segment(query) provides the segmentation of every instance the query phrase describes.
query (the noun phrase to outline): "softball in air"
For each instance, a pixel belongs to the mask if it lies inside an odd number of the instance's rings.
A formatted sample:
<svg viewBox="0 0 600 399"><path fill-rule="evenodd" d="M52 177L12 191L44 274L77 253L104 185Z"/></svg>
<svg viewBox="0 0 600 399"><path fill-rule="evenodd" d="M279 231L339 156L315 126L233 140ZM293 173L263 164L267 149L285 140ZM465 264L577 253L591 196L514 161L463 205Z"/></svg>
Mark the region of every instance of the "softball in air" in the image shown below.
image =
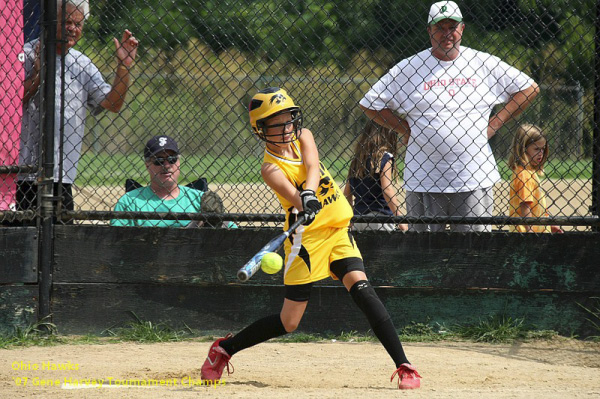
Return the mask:
<svg viewBox="0 0 600 399"><path fill-rule="evenodd" d="M262 271L268 274L274 274L280 271L283 265L283 261L282 257L278 254L273 252L267 252L262 258L261 263L261 267Z"/></svg>

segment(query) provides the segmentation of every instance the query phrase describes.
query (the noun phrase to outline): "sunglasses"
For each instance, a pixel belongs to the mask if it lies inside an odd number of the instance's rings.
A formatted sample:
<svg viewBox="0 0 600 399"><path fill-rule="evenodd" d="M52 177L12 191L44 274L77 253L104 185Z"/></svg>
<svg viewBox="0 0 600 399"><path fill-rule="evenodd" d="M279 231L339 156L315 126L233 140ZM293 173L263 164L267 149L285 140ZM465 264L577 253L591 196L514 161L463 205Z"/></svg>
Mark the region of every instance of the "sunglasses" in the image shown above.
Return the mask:
<svg viewBox="0 0 600 399"><path fill-rule="evenodd" d="M179 157L175 155L176 156L160 157L155 157L152 159L152 163L157 166L164 165L165 161L169 163L170 164L174 164L178 161Z"/></svg>

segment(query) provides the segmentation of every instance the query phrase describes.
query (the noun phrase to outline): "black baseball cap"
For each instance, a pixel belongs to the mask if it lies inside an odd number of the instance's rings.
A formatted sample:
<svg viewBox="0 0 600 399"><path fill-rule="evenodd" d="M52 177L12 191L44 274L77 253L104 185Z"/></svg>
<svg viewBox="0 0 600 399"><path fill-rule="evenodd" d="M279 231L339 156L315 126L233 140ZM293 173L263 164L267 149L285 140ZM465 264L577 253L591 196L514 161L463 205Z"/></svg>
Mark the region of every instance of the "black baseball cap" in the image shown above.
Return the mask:
<svg viewBox="0 0 600 399"><path fill-rule="evenodd" d="M152 138L147 142L144 151L144 158L149 158L158 153L162 151L169 150L175 152L175 154L179 155L179 149L176 141L172 138L166 135L160 135Z"/></svg>

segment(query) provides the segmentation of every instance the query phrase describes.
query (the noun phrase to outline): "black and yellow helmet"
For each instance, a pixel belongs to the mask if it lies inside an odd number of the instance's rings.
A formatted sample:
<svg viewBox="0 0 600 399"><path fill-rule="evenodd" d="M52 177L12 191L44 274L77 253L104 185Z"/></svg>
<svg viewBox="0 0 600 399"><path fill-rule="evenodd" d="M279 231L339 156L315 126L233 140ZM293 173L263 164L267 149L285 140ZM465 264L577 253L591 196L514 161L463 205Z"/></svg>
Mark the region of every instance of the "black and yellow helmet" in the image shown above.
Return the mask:
<svg viewBox="0 0 600 399"><path fill-rule="evenodd" d="M249 107L250 123L254 131L260 139L266 142L277 143L291 142L300 136L302 129L302 113L299 107L295 105L292 99L285 90L277 87L271 87L259 91L251 100ZM274 142L268 139L272 137L284 134L285 126L290 123L294 123L294 128L295 136L292 140ZM267 119L286 112L290 112L292 117L291 121L286 124L274 125L266 125ZM273 128L278 127L282 127L281 132L272 133L268 135L266 134L267 126Z"/></svg>

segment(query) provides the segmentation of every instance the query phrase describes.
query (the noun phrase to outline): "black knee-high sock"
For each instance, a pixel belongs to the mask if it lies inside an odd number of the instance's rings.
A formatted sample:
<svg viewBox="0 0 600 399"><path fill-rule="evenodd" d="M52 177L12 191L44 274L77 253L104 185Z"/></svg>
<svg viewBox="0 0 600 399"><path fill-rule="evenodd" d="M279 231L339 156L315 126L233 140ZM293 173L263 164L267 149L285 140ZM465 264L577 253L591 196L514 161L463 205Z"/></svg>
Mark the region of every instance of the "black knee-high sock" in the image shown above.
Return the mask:
<svg viewBox="0 0 600 399"><path fill-rule="evenodd" d="M219 345L231 356L240 351L273 338L287 334L287 332L284 327L279 314L275 314L258 320L244 329L234 336L232 338L222 341Z"/></svg>
<svg viewBox="0 0 600 399"><path fill-rule="evenodd" d="M370 284L367 280L361 280L354 284L351 288L349 292L354 301L367 317L373 331L395 363L397 368L404 363L410 363L407 359L397 333L389 315L383 304Z"/></svg>

